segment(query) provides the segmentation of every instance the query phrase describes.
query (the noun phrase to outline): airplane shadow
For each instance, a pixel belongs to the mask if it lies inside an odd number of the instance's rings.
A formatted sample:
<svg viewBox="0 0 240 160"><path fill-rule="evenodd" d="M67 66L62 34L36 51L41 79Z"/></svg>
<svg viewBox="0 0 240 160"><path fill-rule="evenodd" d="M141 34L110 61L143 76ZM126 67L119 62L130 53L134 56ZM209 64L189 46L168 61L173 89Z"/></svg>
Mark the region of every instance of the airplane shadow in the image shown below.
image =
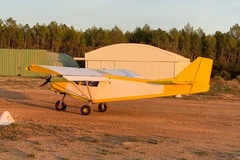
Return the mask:
<svg viewBox="0 0 240 160"><path fill-rule="evenodd" d="M0 87L0 98L3 98L17 100L24 100L28 99L28 97L22 93L20 92L7 90L5 89L1 89Z"/></svg>
<svg viewBox="0 0 240 160"><path fill-rule="evenodd" d="M27 102L27 100L31 100L30 98L23 93L21 92L8 90L0 88L0 99L4 99L10 102L11 102L15 103L20 104L31 107L35 107L50 110L55 110L55 102L43 100L41 100L42 103L40 104ZM63 112L71 114L77 114L77 115L81 114L80 112L81 104L80 106L76 106L68 105L66 110ZM70 108L79 109L79 111L78 112L70 111L67 109ZM98 110L92 109L93 112L98 112Z"/></svg>
<svg viewBox="0 0 240 160"><path fill-rule="evenodd" d="M7 100L10 102L12 102L24 105L32 107L36 107L45 109L54 110L54 108L49 107L45 105L44 107L44 105L40 105L31 103L24 101L19 101L11 99Z"/></svg>
<svg viewBox="0 0 240 160"><path fill-rule="evenodd" d="M8 90L0 88L0 97L1 99L5 99L6 101L13 102L19 104L21 104L33 107L37 107L47 109L54 110L54 108L52 107L50 107L42 105L35 104L27 102L26 101L26 100L30 100L30 98L25 95L25 94L21 92ZM50 102L45 101L45 105L47 103L52 103Z"/></svg>
<svg viewBox="0 0 240 160"><path fill-rule="evenodd" d="M50 102L46 101L43 101L46 103L44 104L49 103L51 104L49 105L40 105L24 101L12 100L14 99L10 100L10 98L8 101L24 105L31 107L35 107L48 110L59 112L62 112L60 111L56 111L56 109L54 107L55 103ZM67 108L64 112L66 113L75 114L79 115L79 114L78 112L68 111ZM73 106L69 106L66 108L71 107ZM42 100L41 102L43 102Z"/></svg>

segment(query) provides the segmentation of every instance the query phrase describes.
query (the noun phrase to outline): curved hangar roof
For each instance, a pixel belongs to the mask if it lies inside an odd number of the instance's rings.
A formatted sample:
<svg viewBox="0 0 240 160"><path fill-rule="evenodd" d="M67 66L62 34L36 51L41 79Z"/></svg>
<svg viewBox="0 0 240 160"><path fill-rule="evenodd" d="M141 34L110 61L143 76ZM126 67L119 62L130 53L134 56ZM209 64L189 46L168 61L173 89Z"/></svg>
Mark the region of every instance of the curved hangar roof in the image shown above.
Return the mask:
<svg viewBox="0 0 240 160"><path fill-rule="evenodd" d="M47 65L59 66L72 67L76 67L78 68L79 66L77 62L73 60L73 58L67 54L63 53L47 52Z"/></svg>
<svg viewBox="0 0 240 160"><path fill-rule="evenodd" d="M117 44L104 47L95 50L87 53L85 55L85 60L123 60L142 61L187 61L189 62L190 60L184 57L174 53L155 47L148 45L143 44L127 43L120 43L122 44Z"/></svg>
<svg viewBox="0 0 240 160"><path fill-rule="evenodd" d="M190 64L190 60L184 57L174 53L155 47L148 45L143 44L126 43L118 44L103 47L98 49L87 53L85 53L85 68L113 69L111 68L118 69L127 69L135 72L141 75L145 78L153 79L162 78L172 78L174 77L187 66Z"/></svg>

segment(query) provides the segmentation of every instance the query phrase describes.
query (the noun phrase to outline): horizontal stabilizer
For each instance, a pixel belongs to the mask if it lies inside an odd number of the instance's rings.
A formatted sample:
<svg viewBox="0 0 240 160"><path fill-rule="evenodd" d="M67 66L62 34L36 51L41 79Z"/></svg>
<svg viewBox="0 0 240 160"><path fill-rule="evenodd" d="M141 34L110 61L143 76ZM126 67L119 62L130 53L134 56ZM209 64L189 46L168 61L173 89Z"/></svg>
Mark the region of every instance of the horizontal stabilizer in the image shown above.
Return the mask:
<svg viewBox="0 0 240 160"><path fill-rule="evenodd" d="M151 80L146 82L149 83L163 85L174 85L172 84L181 85L188 85L192 84L192 81L179 81L175 79L161 79L163 80L159 79L161 80Z"/></svg>

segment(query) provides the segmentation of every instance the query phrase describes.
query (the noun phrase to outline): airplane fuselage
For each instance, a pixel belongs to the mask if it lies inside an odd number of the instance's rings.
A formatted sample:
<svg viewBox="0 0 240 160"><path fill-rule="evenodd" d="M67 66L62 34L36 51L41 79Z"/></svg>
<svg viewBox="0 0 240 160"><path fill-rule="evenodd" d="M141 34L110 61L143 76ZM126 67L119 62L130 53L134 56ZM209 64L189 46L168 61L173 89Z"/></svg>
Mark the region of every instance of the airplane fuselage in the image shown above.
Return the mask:
<svg viewBox="0 0 240 160"><path fill-rule="evenodd" d="M113 101L128 100L147 98L159 97L175 95L180 94L188 94L191 89L191 84L183 85L170 84L168 85L162 85L151 83L149 83L144 79L120 78L114 79L116 78L110 78L109 81L93 81L95 82L90 81L72 82L68 81L64 78L61 77L51 78L51 88L61 93L65 93L79 99L82 99L90 101L94 103L107 102Z"/></svg>

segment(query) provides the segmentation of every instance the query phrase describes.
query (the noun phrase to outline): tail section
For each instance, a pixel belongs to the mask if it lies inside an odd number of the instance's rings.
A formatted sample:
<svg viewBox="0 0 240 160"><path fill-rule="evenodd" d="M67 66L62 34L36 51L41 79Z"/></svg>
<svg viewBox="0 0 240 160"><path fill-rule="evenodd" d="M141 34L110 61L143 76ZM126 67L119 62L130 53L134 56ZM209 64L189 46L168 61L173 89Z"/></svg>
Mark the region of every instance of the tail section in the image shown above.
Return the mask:
<svg viewBox="0 0 240 160"><path fill-rule="evenodd" d="M176 82L177 81L184 82L191 82L191 88L189 92L189 94L204 92L208 91L210 87L209 82L210 84L210 77L212 69L212 65L213 61L211 59L200 57L199 57L194 61L185 69L175 77Z"/></svg>

